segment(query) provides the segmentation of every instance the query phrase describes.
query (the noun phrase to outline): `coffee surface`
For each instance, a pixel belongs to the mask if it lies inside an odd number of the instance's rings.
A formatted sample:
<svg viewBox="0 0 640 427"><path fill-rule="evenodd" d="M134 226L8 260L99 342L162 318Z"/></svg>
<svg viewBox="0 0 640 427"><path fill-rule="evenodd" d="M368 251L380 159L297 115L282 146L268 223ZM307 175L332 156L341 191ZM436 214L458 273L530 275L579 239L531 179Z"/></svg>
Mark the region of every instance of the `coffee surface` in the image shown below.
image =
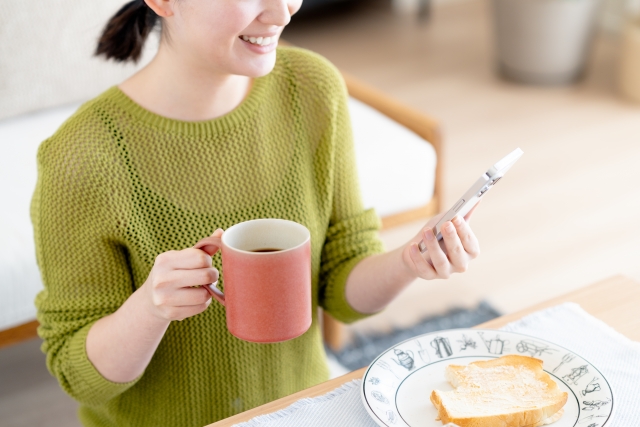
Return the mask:
<svg viewBox="0 0 640 427"><path fill-rule="evenodd" d="M251 250L251 252L275 252L280 251L283 249L273 248L261 248L263 249L259 249Z"/></svg>

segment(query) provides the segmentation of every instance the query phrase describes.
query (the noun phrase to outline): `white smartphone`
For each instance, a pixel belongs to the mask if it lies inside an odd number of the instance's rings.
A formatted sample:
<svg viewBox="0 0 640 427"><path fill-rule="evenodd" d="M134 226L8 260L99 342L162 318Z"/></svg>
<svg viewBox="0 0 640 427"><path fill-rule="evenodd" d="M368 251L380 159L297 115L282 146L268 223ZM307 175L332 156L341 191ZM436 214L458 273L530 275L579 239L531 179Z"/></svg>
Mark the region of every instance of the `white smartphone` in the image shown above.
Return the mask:
<svg viewBox="0 0 640 427"><path fill-rule="evenodd" d="M518 159L522 156L523 152L520 148L517 148L499 161L486 171L456 203L445 214L439 221L434 228L435 233L438 240L443 239L439 228L447 221L449 221L457 215L464 217L480 200L504 175ZM424 242L422 239L418 246L422 254L427 250Z"/></svg>

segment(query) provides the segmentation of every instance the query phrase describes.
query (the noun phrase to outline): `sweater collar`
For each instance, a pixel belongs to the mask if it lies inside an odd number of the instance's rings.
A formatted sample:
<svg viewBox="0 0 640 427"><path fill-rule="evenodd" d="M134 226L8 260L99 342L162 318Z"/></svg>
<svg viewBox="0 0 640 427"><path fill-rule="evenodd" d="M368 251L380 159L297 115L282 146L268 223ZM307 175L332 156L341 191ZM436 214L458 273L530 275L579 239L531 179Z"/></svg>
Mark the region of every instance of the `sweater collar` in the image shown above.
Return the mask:
<svg viewBox="0 0 640 427"><path fill-rule="evenodd" d="M117 86L113 86L107 90L105 94L108 99L137 119L151 126L164 131L186 135L201 136L213 135L223 133L239 126L246 125L248 117L252 116L265 97L266 87L271 74L254 79L249 92L245 98L235 109L224 115L213 119L201 121L186 121L165 117L146 109L134 101Z"/></svg>

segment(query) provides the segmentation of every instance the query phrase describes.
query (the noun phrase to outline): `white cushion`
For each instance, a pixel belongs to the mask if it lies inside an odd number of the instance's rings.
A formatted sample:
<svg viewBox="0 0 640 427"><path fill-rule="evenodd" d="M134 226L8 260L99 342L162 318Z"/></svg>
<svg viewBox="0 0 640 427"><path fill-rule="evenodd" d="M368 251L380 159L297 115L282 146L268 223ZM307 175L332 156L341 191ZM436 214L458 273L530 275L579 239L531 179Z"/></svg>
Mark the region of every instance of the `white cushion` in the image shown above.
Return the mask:
<svg viewBox="0 0 640 427"><path fill-rule="evenodd" d="M50 3L38 0L3 1L0 16L0 120L28 112L75 102L96 96L109 87L125 79L137 69L147 63L157 51L158 39L157 31L150 36L139 65L119 64L93 56L99 36L108 21L126 1L120 0L85 1L79 0L56 0Z"/></svg>
<svg viewBox="0 0 640 427"><path fill-rule="evenodd" d="M81 104L76 103L0 121L0 196L4 206L0 211L0 330L35 319L34 298L43 287L36 261L33 233L29 209L37 178L36 154L40 143L50 136ZM433 194L436 157L432 146L415 134L375 110L351 98L349 105L355 142L356 158L362 195L366 207L374 207L380 216L385 216L422 206L429 202Z"/></svg>
<svg viewBox="0 0 640 427"><path fill-rule="evenodd" d="M2 205L0 212L0 330L35 319L34 297L43 288L36 260L33 230L30 218L30 204L36 184L37 176L36 154L40 143L53 134L62 123L81 105L76 103L0 121L0 198Z"/></svg>
<svg viewBox="0 0 640 427"><path fill-rule="evenodd" d="M383 217L418 208L427 204L433 198L435 182L436 154L433 146L418 135L367 105L351 97L349 103L360 186L365 208L374 207L379 216Z"/></svg>

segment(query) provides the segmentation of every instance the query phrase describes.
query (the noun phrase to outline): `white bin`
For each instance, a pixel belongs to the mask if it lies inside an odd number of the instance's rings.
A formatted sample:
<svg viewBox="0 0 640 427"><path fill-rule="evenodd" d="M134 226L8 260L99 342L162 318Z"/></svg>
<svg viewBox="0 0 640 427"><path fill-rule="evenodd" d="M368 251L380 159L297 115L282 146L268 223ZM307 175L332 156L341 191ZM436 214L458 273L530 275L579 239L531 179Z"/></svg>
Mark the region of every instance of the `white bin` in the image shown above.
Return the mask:
<svg viewBox="0 0 640 427"><path fill-rule="evenodd" d="M516 81L537 84L560 84L572 82L581 76L584 70L593 33L596 13L599 6L599 0L493 0L493 8L496 34L498 65L503 76Z"/></svg>

